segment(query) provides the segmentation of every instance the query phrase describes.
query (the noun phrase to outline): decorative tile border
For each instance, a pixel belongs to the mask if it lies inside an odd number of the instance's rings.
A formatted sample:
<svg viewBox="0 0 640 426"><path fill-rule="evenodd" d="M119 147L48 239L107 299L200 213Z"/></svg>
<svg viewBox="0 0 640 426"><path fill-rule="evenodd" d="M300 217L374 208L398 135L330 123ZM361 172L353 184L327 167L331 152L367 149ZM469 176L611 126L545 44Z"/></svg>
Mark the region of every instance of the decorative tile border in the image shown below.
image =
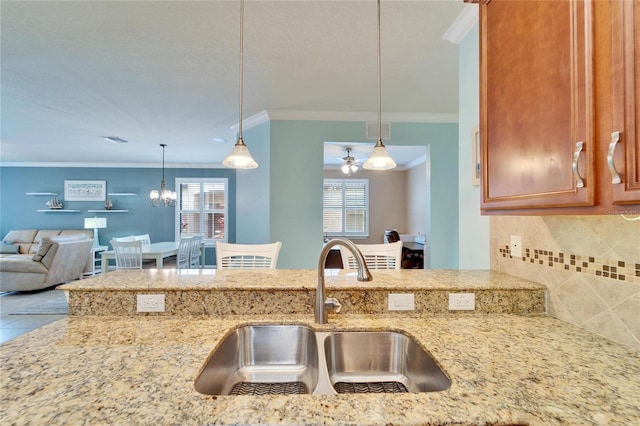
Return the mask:
<svg viewBox="0 0 640 426"><path fill-rule="evenodd" d="M555 253L552 251L526 248L523 252L522 261L538 265L542 265L558 269L564 269L568 271L573 271L621 281L634 282L640 282L640 263L627 262L620 260L605 260L592 256L586 256L571 254L566 254L562 252ZM502 257L517 260L518 258L511 256L509 245L504 245L499 251Z"/></svg>

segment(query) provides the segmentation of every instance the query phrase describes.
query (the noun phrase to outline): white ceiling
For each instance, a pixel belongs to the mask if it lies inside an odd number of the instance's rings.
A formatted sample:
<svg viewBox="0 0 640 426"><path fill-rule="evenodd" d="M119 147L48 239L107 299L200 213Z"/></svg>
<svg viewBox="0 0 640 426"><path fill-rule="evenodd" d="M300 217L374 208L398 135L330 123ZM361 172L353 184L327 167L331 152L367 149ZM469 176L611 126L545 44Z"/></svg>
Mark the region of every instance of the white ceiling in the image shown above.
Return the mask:
<svg viewBox="0 0 640 426"><path fill-rule="evenodd" d="M238 122L239 46L239 1L173 1L1 1L1 134L0 157L3 164L59 162L155 166L161 161L160 143L166 143L167 166L218 166L235 143L235 132L230 128ZM375 122L377 118L376 71L376 1L269 1L245 1L244 60L244 119L266 110L271 117L319 116L347 120L357 114ZM458 111L458 71L457 46L441 38L465 6L461 0L436 0L406 1L382 0L382 103L383 117L455 117ZM119 136L130 143L114 145L99 136ZM214 142L214 138L226 138L227 143ZM245 137L249 149L252 141Z"/></svg>

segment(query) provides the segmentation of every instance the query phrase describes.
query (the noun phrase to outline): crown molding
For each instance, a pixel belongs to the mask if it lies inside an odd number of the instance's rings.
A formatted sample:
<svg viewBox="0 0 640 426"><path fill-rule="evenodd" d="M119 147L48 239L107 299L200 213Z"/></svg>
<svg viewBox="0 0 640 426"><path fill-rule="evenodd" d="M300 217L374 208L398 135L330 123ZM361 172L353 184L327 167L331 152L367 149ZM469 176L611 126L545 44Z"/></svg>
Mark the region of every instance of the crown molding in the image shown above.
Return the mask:
<svg viewBox="0 0 640 426"><path fill-rule="evenodd" d="M444 34L442 38L454 44L459 44L478 21L478 4L470 4L466 3L462 11Z"/></svg>
<svg viewBox="0 0 640 426"><path fill-rule="evenodd" d="M378 116L376 112L338 111L311 111L289 110L264 110L243 120L243 129L248 129L268 121L327 121L350 122L377 122ZM458 123L458 114L428 113L390 112L386 113L382 112L382 117L384 122L397 123L403 122L418 123ZM238 124L231 126L231 130L237 132L239 128Z"/></svg>
<svg viewBox="0 0 640 426"><path fill-rule="evenodd" d="M256 126L265 122L270 121L269 113L265 110L264 110L254 115L242 120L243 125L243 129L248 129ZM237 123L231 126L231 130L237 133L239 130L239 123Z"/></svg>
<svg viewBox="0 0 640 426"><path fill-rule="evenodd" d="M427 161L427 156L425 155L421 155L423 156L420 156L408 163L405 167L407 170L411 169L416 166Z"/></svg>
<svg viewBox="0 0 640 426"><path fill-rule="evenodd" d="M270 120L331 121L340 121L377 122L378 116L376 112L338 111L308 111L286 110L270 110L269 113ZM458 123L458 114L452 114L396 112L382 112L382 121L387 122L433 122Z"/></svg>
<svg viewBox="0 0 640 426"><path fill-rule="evenodd" d="M0 167L21 167L64 168L149 168L158 169L162 167L162 163L92 163L70 162L65 163L55 162L2 162ZM187 168L206 169L227 169L222 163L165 163L165 169Z"/></svg>

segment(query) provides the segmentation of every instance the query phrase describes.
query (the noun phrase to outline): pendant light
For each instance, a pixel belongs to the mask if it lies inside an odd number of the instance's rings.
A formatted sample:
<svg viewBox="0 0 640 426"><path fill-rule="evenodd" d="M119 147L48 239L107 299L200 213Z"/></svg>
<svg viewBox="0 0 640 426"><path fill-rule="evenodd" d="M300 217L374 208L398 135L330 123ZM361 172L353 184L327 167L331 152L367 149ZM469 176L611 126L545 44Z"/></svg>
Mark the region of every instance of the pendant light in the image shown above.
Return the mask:
<svg viewBox="0 0 640 426"><path fill-rule="evenodd" d="M164 152L167 145L165 144L159 144L162 148L163 153L162 158L162 178L160 186L160 190L154 190L150 191L150 195L151 203L152 207L158 207L162 205L166 207L172 207L176 205L177 196L176 192L166 189L165 176L164 172L165 170L165 159Z"/></svg>
<svg viewBox="0 0 640 426"><path fill-rule="evenodd" d="M369 170L387 170L395 168L396 164L393 159L389 156L385 146L382 141L381 99L381 55L380 30L381 26L380 13L380 0L377 0L377 67L378 103L378 130L379 136L377 141L370 156L365 162L362 167Z"/></svg>
<svg viewBox="0 0 640 426"><path fill-rule="evenodd" d="M244 0L241 0L240 11L240 63L239 72L240 76L239 91L239 122L238 139L232 151L227 158L223 161L223 165L231 168L240 169L250 169L257 168L258 165L251 155L248 148L244 142L242 137L243 91L243 37L244 15Z"/></svg>

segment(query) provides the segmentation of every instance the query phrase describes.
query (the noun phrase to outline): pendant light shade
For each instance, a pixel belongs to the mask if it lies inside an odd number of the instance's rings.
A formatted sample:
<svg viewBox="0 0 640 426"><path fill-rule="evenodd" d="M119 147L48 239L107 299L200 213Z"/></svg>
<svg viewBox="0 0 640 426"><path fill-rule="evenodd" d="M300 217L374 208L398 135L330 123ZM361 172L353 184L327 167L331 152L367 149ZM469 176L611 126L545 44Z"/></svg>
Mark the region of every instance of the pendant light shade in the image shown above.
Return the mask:
<svg viewBox="0 0 640 426"><path fill-rule="evenodd" d="M222 163L227 167L239 169L251 169L259 167L257 163L253 158L250 153L248 148L240 136L232 151Z"/></svg>
<svg viewBox="0 0 640 426"><path fill-rule="evenodd" d="M376 144L373 149L372 153L363 165L363 169L374 170L387 170L392 169L396 167L396 163L390 156L387 151L385 146L379 138Z"/></svg>
<svg viewBox="0 0 640 426"><path fill-rule="evenodd" d="M362 166L364 169L373 170L387 170L395 168L396 164L387 151L382 139L381 99L381 55L380 30L381 26L380 11L380 0L377 0L377 70L378 96L378 129L379 137L370 157L365 162Z"/></svg>
<svg viewBox="0 0 640 426"><path fill-rule="evenodd" d="M239 122L238 139L232 151L223 162L224 166L237 169L250 169L257 168L258 165L251 155L248 148L244 142L242 135L243 107L243 37L244 15L244 0L241 0L240 11L240 63L239 72L240 76L239 91Z"/></svg>

